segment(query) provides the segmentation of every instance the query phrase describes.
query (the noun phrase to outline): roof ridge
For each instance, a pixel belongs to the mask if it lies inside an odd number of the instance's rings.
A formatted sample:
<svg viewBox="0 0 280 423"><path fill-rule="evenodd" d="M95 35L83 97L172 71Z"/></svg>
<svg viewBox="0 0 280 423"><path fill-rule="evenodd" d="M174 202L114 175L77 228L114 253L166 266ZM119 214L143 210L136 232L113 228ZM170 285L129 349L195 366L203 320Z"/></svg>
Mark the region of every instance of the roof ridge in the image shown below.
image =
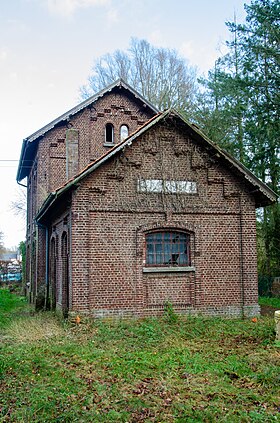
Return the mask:
<svg viewBox="0 0 280 423"><path fill-rule="evenodd" d="M124 80L124 79L120 78L115 81L92 96L85 100L50 122L23 140L17 175L16 179L19 183L27 174L23 172L23 166L26 153L29 144L43 136L55 127L60 123L69 120L71 116L73 116L88 107L95 102L101 97L110 92L116 87L121 87L130 92L134 97L138 99L148 106L154 113L158 113L160 111L151 103L146 99L131 86Z"/></svg>
<svg viewBox="0 0 280 423"><path fill-rule="evenodd" d="M120 86L132 92L135 97L140 99L150 107L154 112L158 113L158 109L153 105L124 80L120 78L115 81L102 89L88 98L79 103L75 106L53 120L29 136L24 139L31 142L43 135L47 132L52 129L60 122L68 119L82 110L89 106L96 101L105 94L109 92L114 88Z"/></svg>

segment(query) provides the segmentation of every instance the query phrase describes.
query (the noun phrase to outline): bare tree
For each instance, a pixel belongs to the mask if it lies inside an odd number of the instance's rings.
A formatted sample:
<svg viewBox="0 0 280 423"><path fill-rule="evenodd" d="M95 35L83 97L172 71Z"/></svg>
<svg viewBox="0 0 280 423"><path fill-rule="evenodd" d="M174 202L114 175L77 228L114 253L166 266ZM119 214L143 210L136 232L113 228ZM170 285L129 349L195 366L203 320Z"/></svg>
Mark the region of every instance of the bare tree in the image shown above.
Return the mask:
<svg viewBox="0 0 280 423"><path fill-rule="evenodd" d="M88 83L80 88L81 97L85 99L102 89L119 78L123 79L127 82L153 104L161 110L173 107L182 112L191 113L193 108L195 95L197 90L196 81L196 69L188 65L187 61L178 55L178 51L153 46L145 40L140 40L132 37L129 49L125 51L116 50L113 54L107 54L96 60L92 68L92 72L88 79Z"/></svg>
<svg viewBox="0 0 280 423"><path fill-rule="evenodd" d="M17 192L17 196L15 200L11 202L10 207L10 208L16 216L17 215L22 218L25 219L26 215L27 203L27 196L26 189L19 188Z"/></svg>

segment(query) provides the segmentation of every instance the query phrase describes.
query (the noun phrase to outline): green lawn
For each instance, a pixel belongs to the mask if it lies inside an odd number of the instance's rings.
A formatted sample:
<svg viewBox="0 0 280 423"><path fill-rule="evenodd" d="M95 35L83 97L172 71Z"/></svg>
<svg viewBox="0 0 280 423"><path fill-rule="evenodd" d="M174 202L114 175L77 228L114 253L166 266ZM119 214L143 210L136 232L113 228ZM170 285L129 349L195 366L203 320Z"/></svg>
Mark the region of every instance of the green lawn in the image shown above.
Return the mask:
<svg viewBox="0 0 280 423"><path fill-rule="evenodd" d="M265 306L269 306L280 309L280 298L262 297L260 297L259 300L259 304Z"/></svg>
<svg viewBox="0 0 280 423"><path fill-rule="evenodd" d="M272 318L259 318L256 323L249 320L231 320L181 317L175 319L172 313L160 319L124 320L97 320L90 323L82 320L80 326L59 321L50 313L31 315L24 300L4 290L0 291L0 422L7 422L214 422L279 422L279 385L279 349L275 343L274 323Z"/></svg>

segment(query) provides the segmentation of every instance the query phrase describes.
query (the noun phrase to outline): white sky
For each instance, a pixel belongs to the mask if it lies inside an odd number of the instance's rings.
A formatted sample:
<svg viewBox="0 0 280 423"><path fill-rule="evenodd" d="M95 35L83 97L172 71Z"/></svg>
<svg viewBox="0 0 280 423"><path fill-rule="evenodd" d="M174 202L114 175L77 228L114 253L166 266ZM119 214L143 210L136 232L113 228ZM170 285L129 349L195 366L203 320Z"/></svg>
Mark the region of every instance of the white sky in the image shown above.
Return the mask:
<svg viewBox="0 0 280 423"><path fill-rule="evenodd" d="M250 0L76 0L0 0L0 187L0 231L4 232L4 241L6 248L18 245L25 237L24 222L10 210L11 202L16 199L20 188L15 181L18 163L10 160L19 160L22 140L74 106L79 102L79 87L86 82L93 61L101 55L112 52L117 49L127 49L131 37L144 38L154 45L176 49L202 72L206 73L212 66L229 34L224 21L232 20L235 12L239 21L243 21L246 16L242 5Z"/></svg>

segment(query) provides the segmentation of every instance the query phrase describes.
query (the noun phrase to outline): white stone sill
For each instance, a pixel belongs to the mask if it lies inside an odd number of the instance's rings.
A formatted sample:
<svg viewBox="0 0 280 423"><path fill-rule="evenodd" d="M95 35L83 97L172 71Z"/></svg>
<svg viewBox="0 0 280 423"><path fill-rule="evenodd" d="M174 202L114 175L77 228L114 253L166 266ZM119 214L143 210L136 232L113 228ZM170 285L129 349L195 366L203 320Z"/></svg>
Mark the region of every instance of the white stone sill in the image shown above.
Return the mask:
<svg viewBox="0 0 280 423"><path fill-rule="evenodd" d="M187 267L143 267L143 273L158 273L165 272L163 273L170 272L193 272L195 271L195 267L193 266L189 266Z"/></svg>

